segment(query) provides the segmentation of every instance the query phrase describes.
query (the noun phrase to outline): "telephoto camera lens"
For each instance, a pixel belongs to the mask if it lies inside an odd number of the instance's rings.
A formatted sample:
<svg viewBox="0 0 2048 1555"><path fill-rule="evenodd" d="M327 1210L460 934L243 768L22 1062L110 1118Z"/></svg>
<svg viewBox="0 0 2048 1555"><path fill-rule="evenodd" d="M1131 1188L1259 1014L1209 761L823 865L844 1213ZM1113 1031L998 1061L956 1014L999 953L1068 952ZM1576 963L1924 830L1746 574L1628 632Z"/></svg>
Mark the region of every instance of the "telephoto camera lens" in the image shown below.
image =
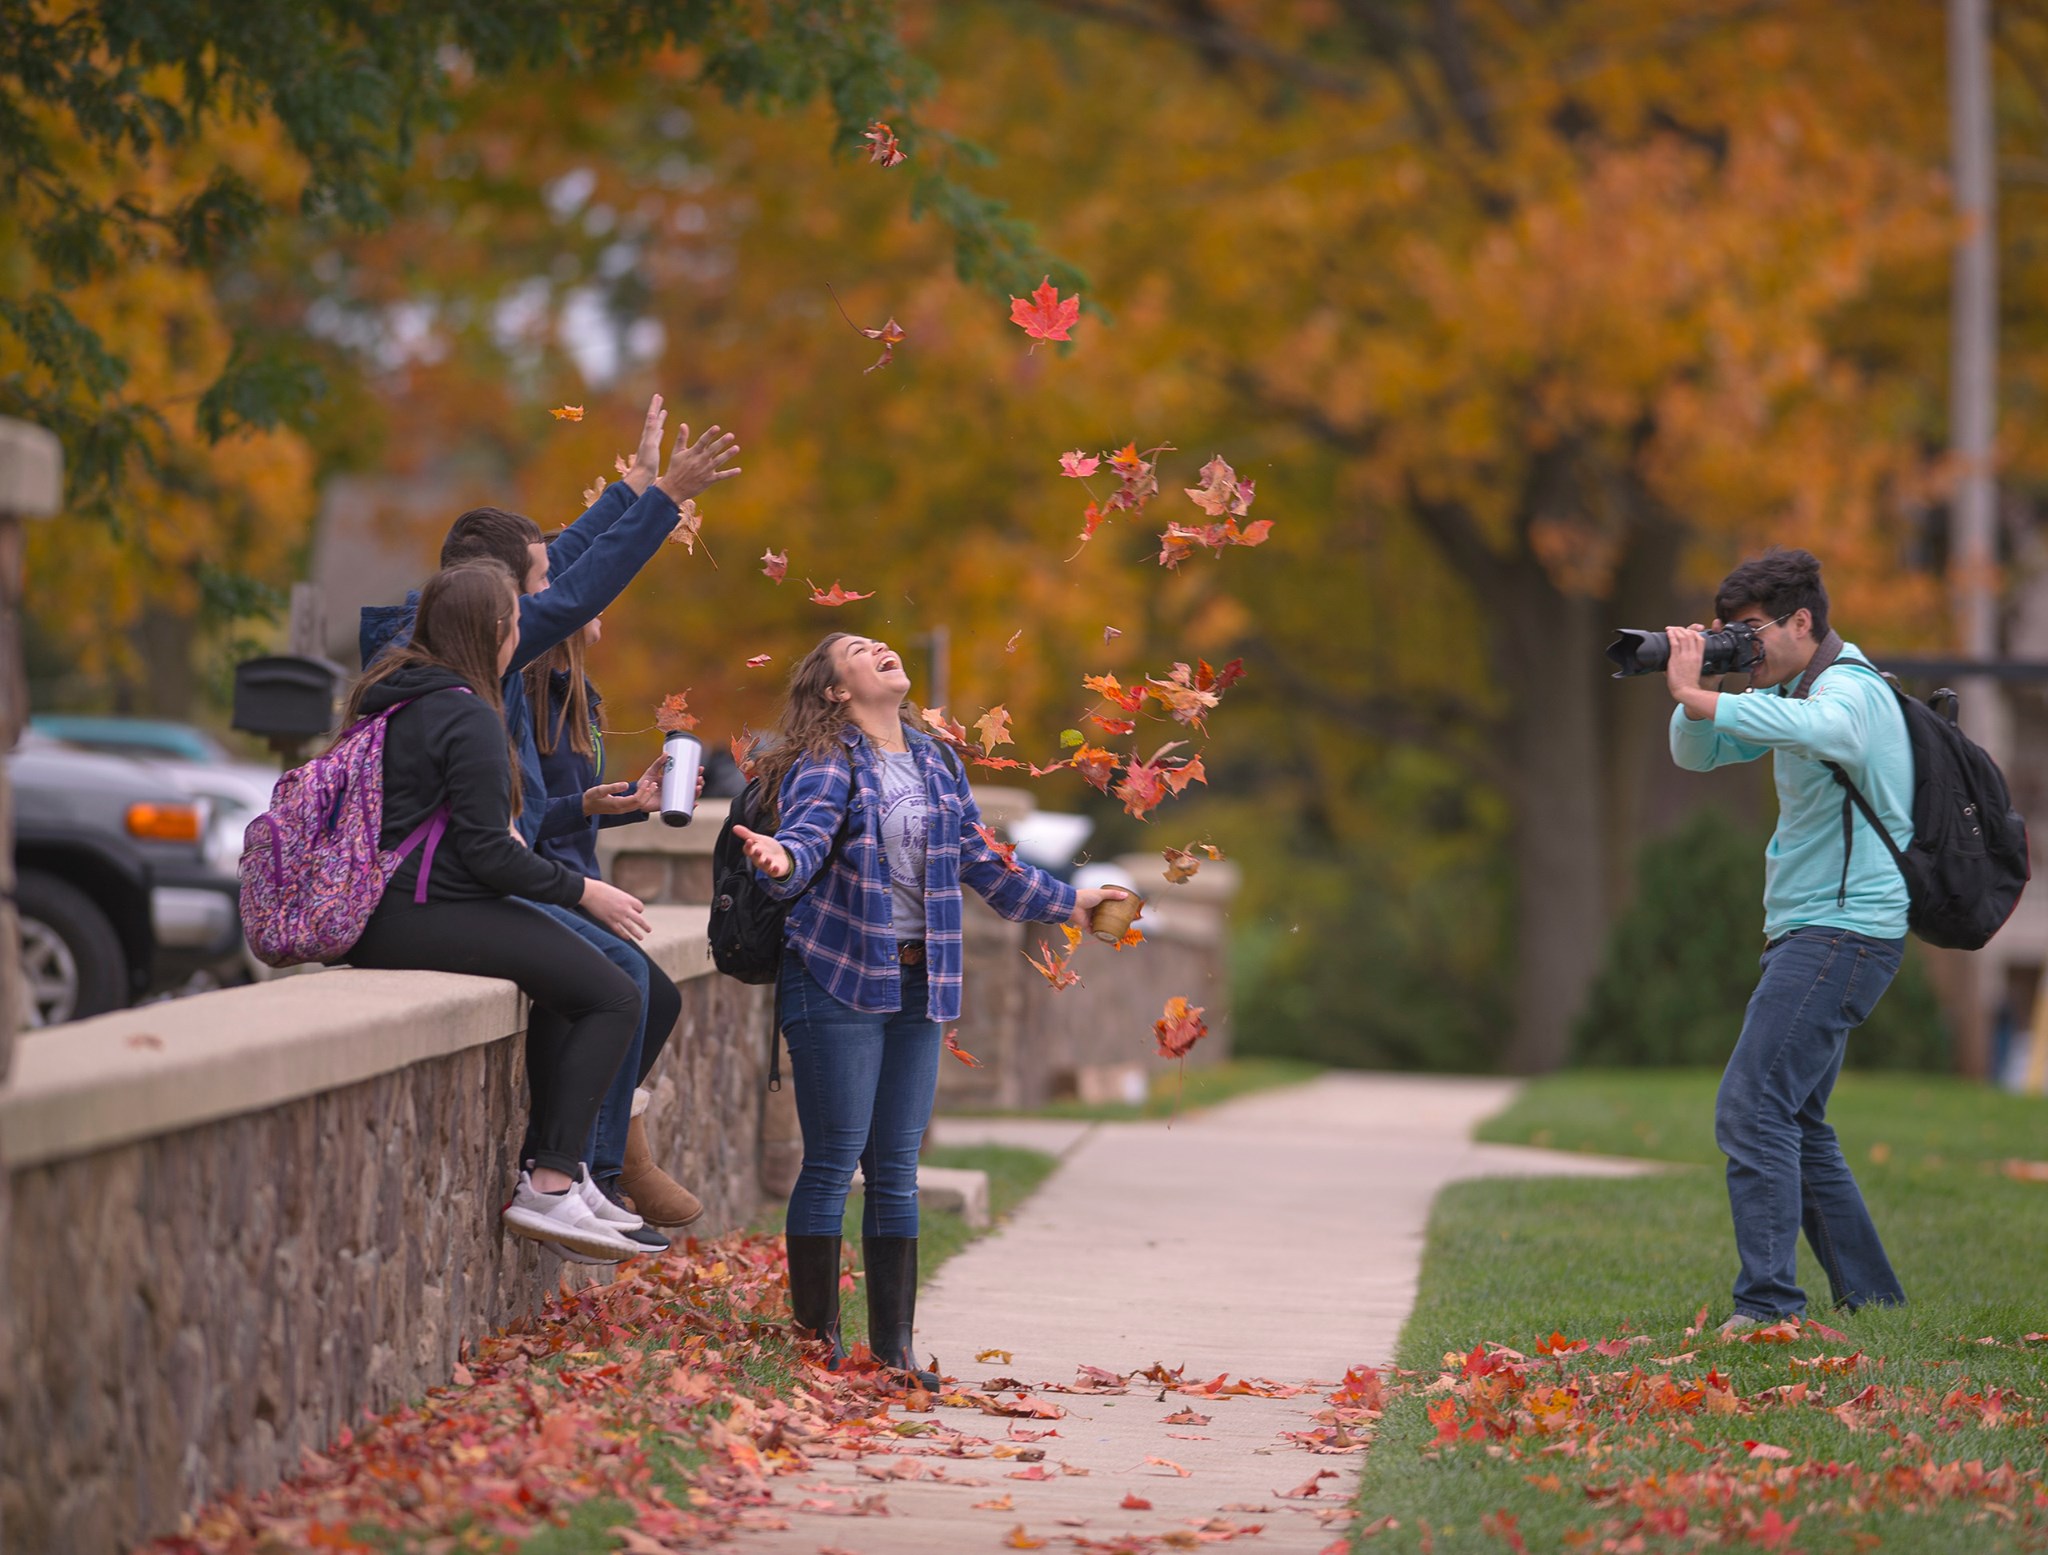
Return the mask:
<svg viewBox="0 0 2048 1555"><path fill-rule="evenodd" d="M1605 649L1606 657L1617 666L1613 678L1617 679L1663 672L1669 662L1670 642L1667 632L1620 628L1616 639ZM1758 662L1761 652L1756 629L1738 624L1704 634L1703 674L1722 675L1748 670Z"/></svg>

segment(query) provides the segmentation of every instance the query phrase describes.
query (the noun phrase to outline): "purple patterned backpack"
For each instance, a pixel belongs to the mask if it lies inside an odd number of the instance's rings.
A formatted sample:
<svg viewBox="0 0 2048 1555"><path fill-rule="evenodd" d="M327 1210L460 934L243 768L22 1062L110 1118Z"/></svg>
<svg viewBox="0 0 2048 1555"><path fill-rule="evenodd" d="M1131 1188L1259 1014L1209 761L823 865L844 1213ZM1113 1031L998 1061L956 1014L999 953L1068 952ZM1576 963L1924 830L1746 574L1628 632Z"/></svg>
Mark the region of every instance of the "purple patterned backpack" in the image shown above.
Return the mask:
<svg viewBox="0 0 2048 1555"><path fill-rule="evenodd" d="M398 865L425 844L414 901L425 903L434 853L449 821L446 805L439 807L393 850L381 850L383 761L387 719L411 703L407 700L360 721L342 734L328 752L284 774L274 787L270 808L247 825L240 867L240 913L248 945L258 958L272 967L337 960L355 945Z"/></svg>

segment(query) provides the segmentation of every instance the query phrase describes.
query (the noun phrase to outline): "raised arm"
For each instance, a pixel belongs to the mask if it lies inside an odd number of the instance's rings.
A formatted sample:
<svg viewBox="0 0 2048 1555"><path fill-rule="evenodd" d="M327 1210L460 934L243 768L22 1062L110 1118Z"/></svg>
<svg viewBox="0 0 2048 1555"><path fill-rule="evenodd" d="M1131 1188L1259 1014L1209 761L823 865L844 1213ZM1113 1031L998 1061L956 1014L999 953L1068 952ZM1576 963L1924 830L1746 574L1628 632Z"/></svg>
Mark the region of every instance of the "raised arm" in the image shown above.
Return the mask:
<svg viewBox="0 0 2048 1555"><path fill-rule="evenodd" d="M1786 750L1815 761L1860 762L1867 758L1878 714L1894 701L1891 692L1875 675L1845 665L1824 671L1805 700L1757 695L1721 698L1714 721L1721 734L1747 747Z"/></svg>
<svg viewBox="0 0 2048 1555"><path fill-rule="evenodd" d="M1079 897L1076 888L1031 865L1006 863L980 835L981 815L966 778L948 773L961 800L960 869L961 882L978 892L998 914L1014 921L1061 922L1072 917Z"/></svg>
<svg viewBox="0 0 2048 1555"><path fill-rule="evenodd" d="M661 441L666 417L663 399L658 393L651 399L643 425L640 440L626 474L620 480L607 484L600 496L567 530L549 543L550 567L555 573L569 569L584 553L588 546L620 519L652 482L660 466Z"/></svg>

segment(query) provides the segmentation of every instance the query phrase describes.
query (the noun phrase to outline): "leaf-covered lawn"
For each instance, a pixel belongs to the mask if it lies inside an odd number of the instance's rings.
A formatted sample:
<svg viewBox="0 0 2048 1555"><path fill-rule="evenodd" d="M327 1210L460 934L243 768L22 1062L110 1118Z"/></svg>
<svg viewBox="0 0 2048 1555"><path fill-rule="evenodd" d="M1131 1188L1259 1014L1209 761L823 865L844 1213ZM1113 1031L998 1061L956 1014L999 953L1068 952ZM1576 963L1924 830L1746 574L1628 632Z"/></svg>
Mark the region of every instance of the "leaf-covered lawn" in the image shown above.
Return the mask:
<svg viewBox="0 0 2048 1555"><path fill-rule="evenodd" d="M622 1267L614 1281L556 1295L537 1319L485 1340L444 1386L307 1455L300 1476L259 1496L229 1496L199 1511L187 1532L149 1545L155 1555L276 1555L303 1550L359 1551L366 1555L575 1555L618 1550L640 1555L700 1546L752 1521L778 1521L760 1506L765 1479L834 1444L929 1435L938 1428L891 1408L930 1409L928 1394L904 1402L870 1370L832 1376L808 1367L789 1338L780 1235L756 1229ZM935 1163L989 1170L992 1211L999 1221L1053 1169L1053 1158L1029 1150L976 1148L934 1152ZM922 1252L927 1273L974 1238L957 1215L925 1215ZM847 1300L847 1338L865 1337L864 1308L859 1288ZM991 1414L1022 1414L1020 1405L991 1399L983 1407ZM851 1250L857 1250L859 1199L850 1207ZM989 1456L990 1448L968 1444L964 1456Z"/></svg>
<svg viewBox="0 0 2048 1555"><path fill-rule="evenodd" d="M1364 1471L1356 1548L1367 1551L1705 1550L1986 1552L2048 1550L2048 1185L2006 1173L2006 1163L2048 1154L2048 1104L1927 1077L1850 1076L1831 1110L1911 1301L1904 1309L1828 1312L1825 1280L1804 1247L1800 1272L1820 1327L1723 1345L1711 1330L1728 1314L1733 1248L1721 1172L1709 1169L1625 1180L1521 1179L1460 1183L1441 1196L1432 1219L1418 1301L1400 1344L1403 1389L1389 1406ZM1570 1074L1534 1084L1480 1136L1690 1161L1717 1161L1711 1137L1713 1074Z"/></svg>

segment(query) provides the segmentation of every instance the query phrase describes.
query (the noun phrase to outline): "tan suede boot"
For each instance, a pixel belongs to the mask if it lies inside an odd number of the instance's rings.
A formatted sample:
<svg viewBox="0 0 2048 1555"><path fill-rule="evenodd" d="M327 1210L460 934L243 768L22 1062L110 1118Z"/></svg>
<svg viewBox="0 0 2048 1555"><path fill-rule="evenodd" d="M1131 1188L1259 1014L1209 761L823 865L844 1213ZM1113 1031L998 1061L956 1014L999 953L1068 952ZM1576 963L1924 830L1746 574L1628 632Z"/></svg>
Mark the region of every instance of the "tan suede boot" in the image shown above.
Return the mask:
<svg viewBox="0 0 2048 1555"><path fill-rule="evenodd" d="M702 1202L659 1167L653 1158L642 1117L631 1117L620 1186L637 1214L650 1225L666 1230L687 1226L700 1218L705 1211Z"/></svg>

